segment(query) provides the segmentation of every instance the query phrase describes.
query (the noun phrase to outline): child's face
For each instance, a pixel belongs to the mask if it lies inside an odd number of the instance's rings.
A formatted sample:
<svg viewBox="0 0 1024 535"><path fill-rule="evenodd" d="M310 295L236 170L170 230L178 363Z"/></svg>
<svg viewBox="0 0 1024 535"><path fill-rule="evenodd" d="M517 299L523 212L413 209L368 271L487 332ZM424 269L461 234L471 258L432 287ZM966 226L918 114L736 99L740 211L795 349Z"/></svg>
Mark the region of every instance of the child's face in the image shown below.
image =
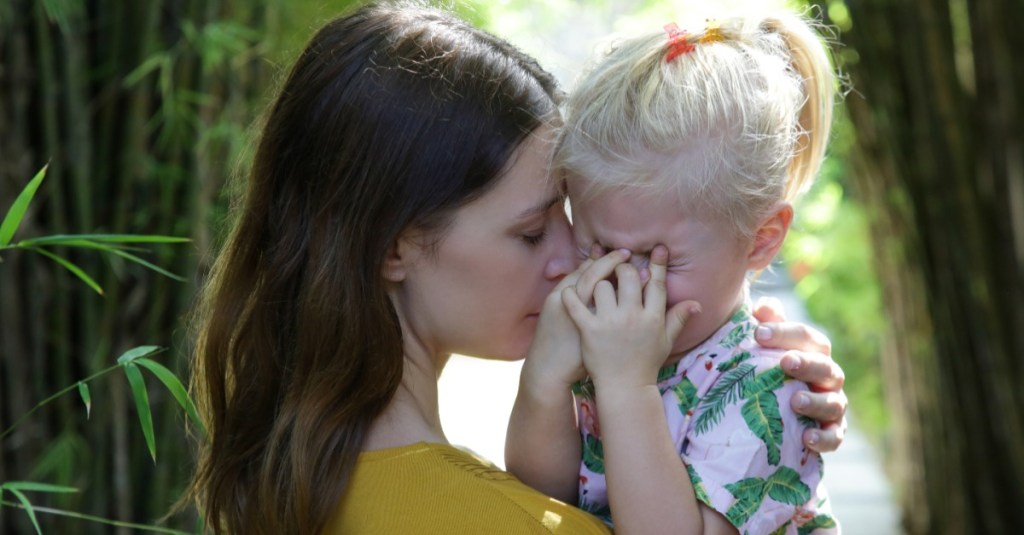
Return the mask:
<svg viewBox="0 0 1024 535"><path fill-rule="evenodd" d="M585 257L595 242L607 249L624 248L633 252L633 263L638 266L646 264L650 250L660 243L669 249L669 260L666 280L668 308L686 299L698 300L703 312L688 322L673 347L672 355L676 357L699 344L721 327L742 302L745 277L748 269L751 244L737 238L729 226L684 213L674 195L666 195L660 198L640 197L625 191L611 191L583 200L571 179L569 185L575 237L580 255Z"/></svg>

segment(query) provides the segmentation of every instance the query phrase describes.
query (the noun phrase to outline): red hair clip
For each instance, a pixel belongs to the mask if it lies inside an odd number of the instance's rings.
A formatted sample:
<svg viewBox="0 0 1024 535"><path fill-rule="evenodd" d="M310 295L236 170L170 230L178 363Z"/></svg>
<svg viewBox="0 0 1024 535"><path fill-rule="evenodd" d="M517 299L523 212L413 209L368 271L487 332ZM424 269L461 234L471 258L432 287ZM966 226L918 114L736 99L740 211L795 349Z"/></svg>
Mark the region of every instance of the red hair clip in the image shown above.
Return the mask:
<svg viewBox="0 0 1024 535"><path fill-rule="evenodd" d="M670 62L678 56L694 50L695 46L688 41L689 34L684 30L680 30L676 23L670 23L663 26L668 35L668 50L665 57L665 62Z"/></svg>

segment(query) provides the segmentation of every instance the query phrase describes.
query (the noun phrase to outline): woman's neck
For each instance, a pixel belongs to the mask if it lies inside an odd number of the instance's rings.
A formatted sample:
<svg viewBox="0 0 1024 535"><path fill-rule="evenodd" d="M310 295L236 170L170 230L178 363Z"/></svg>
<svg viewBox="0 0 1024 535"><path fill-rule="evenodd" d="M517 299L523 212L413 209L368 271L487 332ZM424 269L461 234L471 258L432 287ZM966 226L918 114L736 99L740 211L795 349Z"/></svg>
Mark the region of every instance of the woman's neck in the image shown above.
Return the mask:
<svg viewBox="0 0 1024 535"><path fill-rule="evenodd" d="M402 380L387 408L372 424L363 446L363 450L376 450L403 446L419 442L448 443L440 422L437 379L449 355L434 356L418 347L406 347Z"/></svg>

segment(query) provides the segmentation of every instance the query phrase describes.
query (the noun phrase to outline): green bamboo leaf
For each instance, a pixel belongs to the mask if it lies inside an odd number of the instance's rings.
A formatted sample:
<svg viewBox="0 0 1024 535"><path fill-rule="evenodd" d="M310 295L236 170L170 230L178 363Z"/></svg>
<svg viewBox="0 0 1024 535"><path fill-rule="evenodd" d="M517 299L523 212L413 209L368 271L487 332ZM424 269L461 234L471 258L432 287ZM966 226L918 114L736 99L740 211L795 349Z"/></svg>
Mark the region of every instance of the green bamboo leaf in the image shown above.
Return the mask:
<svg viewBox="0 0 1024 535"><path fill-rule="evenodd" d="M21 245L62 244L67 240L86 240L94 242L109 243L184 243L192 241L188 238L162 235L107 234L75 234L73 235L54 235L24 240L18 243Z"/></svg>
<svg viewBox="0 0 1024 535"><path fill-rule="evenodd" d="M139 257L119 249L111 249L107 252L139 264L167 277L182 282L186 282L185 278L165 270Z"/></svg>
<svg viewBox="0 0 1024 535"><path fill-rule="evenodd" d="M38 172L19 194L5 216L0 226L0 247L9 245L15 232L23 219L26 210L44 178L48 168L48 163Z"/></svg>
<svg viewBox="0 0 1024 535"><path fill-rule="evenodd" d="M134 362L139 365L147 368L166 386L195 425L205 434L206 430L195 406L189 396L185 387L174 373L158 362L145 358L139 358Z"/></svg>
<svg viewBox="0 0 1024 535"><path fill-rule="evenodd" d="M56 493L75 493L79 491L77 488L73 487L28 481L10 481L4 483L2 487L9 490L19 490L43 492Z"/></svg>
<svg viewBox="0 0 1024 535"><path fill-rule="evenodd" d="M89 419L91 415L91 397L89 389L87 384L80 381L78 384L78 390L81 397L86 407L87 411L87 419Z"/></svg>
<svg viewBox="0 0 1024 535"><path fill-rule="evenodd" d="M138 346L123 353L116 361L120 364L126 364L143 357L149 356L165 349L158 346Z"/></svg>
<svg viewBox="0 0 1024 535"><path fill-rule="evenodd" d="M745 523L759 508L765 497L765 480L758 478L747 478L731 484L726 484L725 488L737 499L726 512L726 516L734 526L738 527Z"/></svg>
<svg viewBox="0 0 1024 535"><path fill-rule="evenodd" d="M165 62L165 56L168 56L169 52L161 52L151 56L144 61L134 70L125 76L123 83L127 88L135 85L150 73L162 67Z"/></svg>
<svg viewBox="0 0 1024 535"><path fill-rule="evenodd" d="M767 457L769 464L774 466L780 464L780 448L783 438L783 423L780 413L777 399L772 391L760 393L746 402L741 409L741 413L747 425L753 434L763 441L766 447Z"/></svg>
<svg viewBox="0 0 1024 535"><path fill-rule="evenodd" d="M799 473L790 467L782 466L765 481L766 491L767 495L777 502L793 505L802 505L808 502L811 497L811 492L809 487L801 481Z"/></svg>
<svg viewBox="0 0 1024 535"><path fill-rule="evenodd" d="M33 506L26 496L18 490L13 488L5 488L10 492L21 502L32 523L34 526L37 534L42 535L42 532L37 520Z"/></svg>
<svg viewBox="0 0 1024 535"><path fill-rule="evenodd" d="M592 435L587 434L585 442L582 459L585 466L594 473L601 474L605 473L603 450L603 446L601 442Z"/></svg>
<svg viewBox="0 0 1024 535"><path fill-rule="evenodd" d="M129 250L144 252L146 249L138 247L134 247L118 244L110 244L81 239L74 239L70 236L65 239L57 240L48 240L41 244L36 240L21 240L13 246L23 248L42 245L54 245L92 249L108 252L114 249Z"/></svg>
<svg viewBox="0 0 1024 535"><path fill-rule="evenodd" d="M152 417L145 383L140 371L136 365L132 362L128 362L123 365L127 377L132 391L140 421L141 426L152 458L156 462L156 450Z"/></svg>
<svg viewBox="0 0 1024 535"><path fill-rule="evenodd" d="M27 249L36 252L51 259L70 271L89 286L100 295L104 293L101 287L79 267L69 261L41 248L32 247Z"/></svg>
<svg viewBox="0 0 1024 535"><path fill-rule="evenodd" d="M81 15L82 1L56 0L43 0L44 8L50 21L57 23L65 35L70 34L70 20L72 16Z"/></svg>

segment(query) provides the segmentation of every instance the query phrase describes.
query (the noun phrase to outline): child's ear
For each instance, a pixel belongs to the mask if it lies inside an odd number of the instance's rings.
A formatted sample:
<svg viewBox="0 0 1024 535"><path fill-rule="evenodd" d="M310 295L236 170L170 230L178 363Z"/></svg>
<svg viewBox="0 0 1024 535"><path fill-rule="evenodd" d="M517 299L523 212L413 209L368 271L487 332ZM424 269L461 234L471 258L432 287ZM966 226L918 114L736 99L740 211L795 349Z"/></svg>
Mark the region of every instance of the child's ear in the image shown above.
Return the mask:
<svg viewBox="0 0 1024 535"><path fill-rule="evenodd" d="M410 231L405 231L398 238L388 249L385 256L382 271L382 275L384 279L390 282L397 283L404 281L414 260L418 255L420 248L417 242L411 235Z"/></svg>
<svg viewBox="0 0 1024 535"><path fill-rule="evenodd" d="M762 221L756 231L751 249L748 255L748 270L761 270L767 268L780 249L788 232L794 213L792 206L788 203L783 203L776 208L774 213Z"/></svg>

